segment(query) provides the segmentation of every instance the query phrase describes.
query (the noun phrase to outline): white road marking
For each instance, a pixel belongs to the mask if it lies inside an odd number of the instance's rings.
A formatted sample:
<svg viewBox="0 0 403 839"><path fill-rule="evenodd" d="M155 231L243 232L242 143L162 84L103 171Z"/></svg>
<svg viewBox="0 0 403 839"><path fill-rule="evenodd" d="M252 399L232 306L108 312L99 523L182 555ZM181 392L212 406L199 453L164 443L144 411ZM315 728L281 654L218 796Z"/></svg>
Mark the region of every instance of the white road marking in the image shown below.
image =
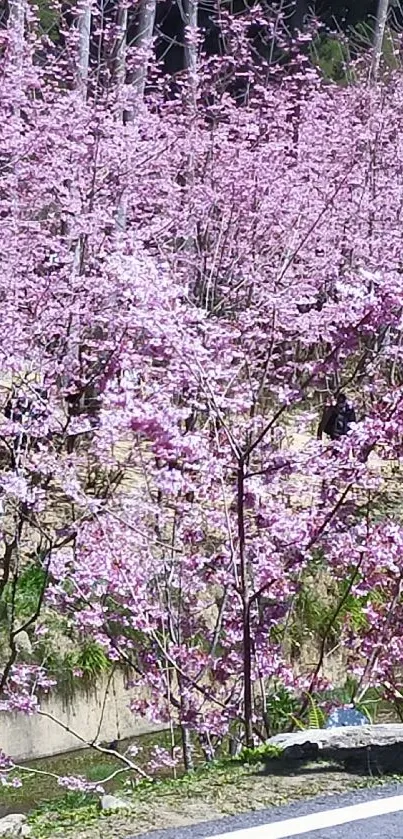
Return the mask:
<svg viewBox="0 0 403 839"><path fill-rule="evenodd" d="M356 821L403 811L403 795L399 795L365 802L360 804L315 813L308 815L225 833L212 837L208 839L284 839L317 830L350 823Z"/></svg>

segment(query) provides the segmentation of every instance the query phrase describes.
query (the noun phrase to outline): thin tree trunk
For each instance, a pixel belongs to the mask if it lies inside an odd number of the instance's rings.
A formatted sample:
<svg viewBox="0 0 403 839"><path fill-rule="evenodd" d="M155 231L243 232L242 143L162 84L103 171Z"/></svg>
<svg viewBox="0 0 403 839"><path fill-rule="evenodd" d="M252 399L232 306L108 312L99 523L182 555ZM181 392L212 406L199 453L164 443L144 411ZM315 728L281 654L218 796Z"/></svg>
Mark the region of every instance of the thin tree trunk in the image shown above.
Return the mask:
<svg viewBox="0 0 403 839"><path fill-rule="evenodd" d="M9 9L8 28L13 31L19 43L22 44L24 37L25 13L25 0L9 0Z"/></svg>
<svg viewBox="0 0 403 839"><path fill-rule="evenodd" d="M91 27L91 0L84 0L80 6L77 27L78 33L77 66L75 82L75 87L83 101L86 102L88 91ZM85 255L85 236L79 235L74 245L73 271L79 275L83 274ZM69 454L74 450L77 438L77 436L67 436L67 443L66 447ZM63 224L62 232L64 236L68 237L71 233L70 224ZM67 402L67 410L70 420L74 415L74 406L69 402ZM80 366L80 357L81 349L78 345L76 352L76 359L78 367ZM78 316L75 312L72 316L72 327L74 328L73 322L77 320Z"/></svg>
<svg viewBox="0 0 403 839"><path fill-rule="evenodd" d="M185 51L185 68L190 73L195 74L197 69L197 43L198 21L198 0L185 0L184 5L184 19L185 31L184 35Z"/></svg>
<svg viewBox="0 0 403 839"><path fill-rule="evenodd" d="M117 39L115 49L115 53L114 72L117 90L117 95L119 98L125 86L126 80L126 64L127 42L128 11L125 0L120 0L117 18ZM127 201L126 192L123 188L118 201L116 212L116 226L119 232L125 233L127 224ZM120 115L124 123L128 122L127 111L123 110Z"/></svg>
<svg viewBox="0 0 403 839"><path fill-rule="evenodd" d="M126 113L126 122L132 122L143 101L148 69L148 64L151 52L156 12L156 0L143 0L141 6L138 32L135 44L138 51L139 60L132 83L133 101L133 106L130 112Z"/></svg>
<svg viewBox="0 0 403 839"><path fill-rule="evenodd" d="M192 772L194 768L192 753L192 748L189 729L185 725L181 724L180 729L181 729L182 747L182 751L185 770L187 772Z"/></svg>
<svg viewBox="0 0 403 839"><path fill-rule="evenodd" d="M182 201L191 208L193 200L192 192L195 179L195 162L194 145L195 123L194 116L196 111L198 82L197 77L197 54L198 50L197 37L198 0L182 0L181 10L184 29L184 66L187 76L186 104L187 108L189 152L183 163L183 168L180 172L183 187L187 186L182 192ZM194 222L193 231L189 230L189 234L181 249L186 266L194 265L190 273L187 266L189 283L195 295L197 289L199 270L197 266L198 261L197 254L197 226Z"/></svg>
<svg viewBox="0 0 403 839"><path fill-rule="evenodd" d="M78 20L79 43L78 48L77 77L77 86L85 100L87 97L89 68L90 46L91 20L91 4L90 0L85 0L85 4L81 8Z"/></svg>
<svg viewBox="0 0 403 839"><path fill-rule="evenodd" d="M245 468L244 461L240 460L238 464L237 487L237 511L240 569L240 574L242 590L242 599L243 613L242 617L243 639L243 667L244 689L244 719L246 747L253 748L253 708L252 685L252 648L250 618L250 596L247 563L245 550L244 492Z"/></svg>
<svg viewBox="0 0 403 839"><path fill-rule="evenodd" d="M91 26L91 0L86 0L80 8L77 26L79 35L78 46L76 87L84 101L87 101L89 69L90 48ZM83 238L80 236L76 244L74 254L74 268L77 273L82 273L83 265L85 244Z"/></svg>
<svg viewBox="0 0 403 839"><path fill-rule="evenodd" d="M132 103L129 109L125 109L123 113L123 122L127 125L133 123L140 109L144 99L144 94L148 68L148 63L151 51L156 11L156 0L143 0L141 7L138 33L135 44L138 51L139 62L131 84L132 92ZM124 84L126 77L126 43L127 21L127 10L122 7L119 22L119 31L120 45L117 56L116 75L118 82ZM116 225L119 231L125 233L127 225L127 194L123 187L116 211Z"/></svg>
<svg viewBox="0 0 403 839"><path fill-rule="evenodd" d="M197 42L198 30L198 0L184 0L183 8L184 10L184 24L185 66L188 76L192 104L196 105L197 87L197 62L198 46Z"/></svg>
<svg viewBox="0 0 403 839"><path fill-rule="evenodd" d="M384 37L387 20L389 5L389 0L379 0L377 14L374 39L372 63L370 76L372 81L376 81L378 77L380 64L382 55Z"/></svg>
<svg viewBox="0 0 403 839"><path fill-rule="evenodd" d="M11 35L10 50L10 55L13 66L13 71L18 73L22 70L24 46L25 22L26 0L9 0L9 8L8 29ZM16 86L20 83L16 80Z"/></svg>
<svg viewBox="0 0 403 839"><path fill-rule="evenodd" d="M126 60L128 13L127 6L124 0L121 0L118 11L117 20L117 37L115 51L115 61L114 72L116 84L119 90L124 86L126 79Z"/></svg>

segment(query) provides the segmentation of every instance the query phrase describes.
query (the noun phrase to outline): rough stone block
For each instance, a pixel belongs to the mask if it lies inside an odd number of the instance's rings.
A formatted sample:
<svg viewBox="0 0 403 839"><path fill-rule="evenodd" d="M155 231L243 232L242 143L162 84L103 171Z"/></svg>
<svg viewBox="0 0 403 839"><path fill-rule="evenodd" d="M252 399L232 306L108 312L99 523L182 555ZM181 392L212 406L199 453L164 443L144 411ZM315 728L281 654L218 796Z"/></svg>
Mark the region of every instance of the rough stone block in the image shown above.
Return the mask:
<svg viewBox="0 0 403 839"><path fill-rule="evenodd" d="M401 773L403 769L403 724L382 724L376 725L368 724L360 726L344 726L318 730L309 729L292 733L276 735L268 740L268 744L282 748L282 761L289 763L318 760L334 761L343 765L346 769L374 773Z"/></svg>

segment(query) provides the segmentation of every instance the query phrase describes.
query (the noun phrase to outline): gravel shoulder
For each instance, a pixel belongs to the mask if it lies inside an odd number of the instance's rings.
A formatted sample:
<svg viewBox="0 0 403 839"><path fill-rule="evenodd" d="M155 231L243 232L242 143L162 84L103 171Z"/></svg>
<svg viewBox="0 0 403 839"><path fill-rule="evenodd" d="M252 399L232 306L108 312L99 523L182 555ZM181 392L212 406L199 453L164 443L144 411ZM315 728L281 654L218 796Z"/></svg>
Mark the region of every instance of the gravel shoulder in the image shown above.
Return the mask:
<svg viewBox="0 0 403 839"><path fill-rule="evenodd" d="M367 776L344 772L329 764L315 764L300 771L265 774L262 766L245 766L222 770L212 770L196 776L162 784L130 795L131 812L107 815L99 813L95 804L90 806L62 812L45 812L32 818L33 834L40 839L55 839L60 836L73 837L77 839L124 839L155 830L193 825L247 812L256 812L272 806L279 806L322 794L333 795L377 783L377 779L372 779Z"/></svg>

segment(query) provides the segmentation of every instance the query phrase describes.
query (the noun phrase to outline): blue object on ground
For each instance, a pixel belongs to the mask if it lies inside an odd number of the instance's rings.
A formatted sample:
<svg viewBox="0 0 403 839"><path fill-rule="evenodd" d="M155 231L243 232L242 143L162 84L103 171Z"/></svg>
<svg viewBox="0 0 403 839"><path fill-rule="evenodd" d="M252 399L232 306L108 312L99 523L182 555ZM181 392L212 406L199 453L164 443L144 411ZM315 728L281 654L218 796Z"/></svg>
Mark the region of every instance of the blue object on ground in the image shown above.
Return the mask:
<svg viewBox="0 0 403 839"><path fill-rule="evenodd" d="M346 707L342 708L338 708L331 712L326 723L325 727L328 728L344 726L361 726L369 723L368 718L362 713L353 707Z"/></svg>

